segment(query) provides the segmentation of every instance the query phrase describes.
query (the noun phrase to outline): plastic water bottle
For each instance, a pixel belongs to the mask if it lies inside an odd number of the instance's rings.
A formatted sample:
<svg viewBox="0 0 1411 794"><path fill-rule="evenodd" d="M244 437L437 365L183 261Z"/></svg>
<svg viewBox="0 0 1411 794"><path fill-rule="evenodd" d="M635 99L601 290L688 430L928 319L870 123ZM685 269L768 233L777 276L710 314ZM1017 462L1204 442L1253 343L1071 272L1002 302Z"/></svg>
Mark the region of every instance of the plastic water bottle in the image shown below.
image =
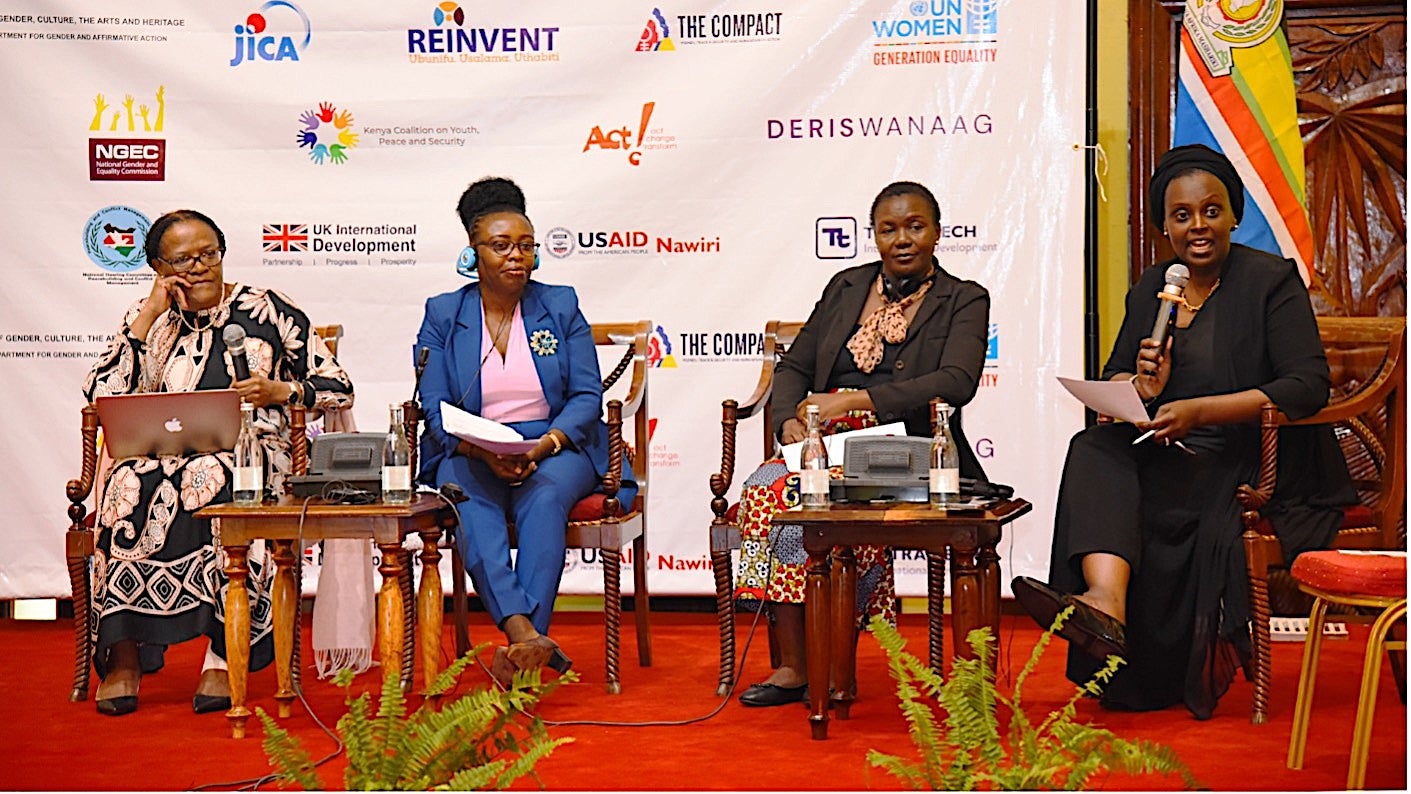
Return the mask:
<svg viewBox="0 0 1411 794"><path fill-rule="evenodd" d="M950 428L951 407L944 401L934 399L934 433L931 448L929 476L929 500L932 507L942 508L957 503L960 499L959 452Z"/></svg>
<svg viewBox="0 0 1411 794"><path fill-rule="evenodd" d="M234 463L232 496L234 505L248 507L257 505L263 500L264 484L264 453L253 426L254 406L247 402L242 401L240 406L241 412L241 427L234 450Z"/></svg>
<svg viewBox="0 0 1411 794"><path fill-rule="evenodd" d="M818 407L814 404L806 407L807 427L807 434L802 446L800 480L801 502L804 508L825 508L829 506L829 465L827 449L823 441Z"/></svg>
<svg viewBox="0 0 1411 794"><path fill-rule="evenodd" d="M381 472L382 501L387 504L410 504L412 496L412 489L410 467L410 449L405 430L402 405L394 403L390 405L390 424L383 450L383 464Z"/></svg>

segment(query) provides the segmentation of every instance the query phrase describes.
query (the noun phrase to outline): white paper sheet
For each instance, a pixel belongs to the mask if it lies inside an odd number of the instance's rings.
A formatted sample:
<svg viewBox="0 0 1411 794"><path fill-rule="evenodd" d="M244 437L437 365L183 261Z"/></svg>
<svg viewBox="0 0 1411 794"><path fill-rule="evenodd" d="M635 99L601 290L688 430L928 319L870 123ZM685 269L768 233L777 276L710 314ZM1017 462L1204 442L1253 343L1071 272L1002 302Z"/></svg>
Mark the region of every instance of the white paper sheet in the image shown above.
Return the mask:
<svg viewBox="0 0 1411 794"><path fill-rule="evenodd" d="M843 459L844 440L849 437L858 437L875 435L882 436L890 435L903 436L907 435L904 423L895 422L864 429L834 433L823 438L830 463L834 465L841 463ZM789 445L784 445L781 449L785 462L790 471L799 471L801 467L801 453L803 442L797 442Z"/></svg>
<svg viewBox="0 0 1411 794"><path fill-rule="evenodd" d="M1057 379L1072 395L1097 412L1121 420L1134 423L1149 421L1149 417L1135 386L1128 380L1106 381L1089 381L1058 377Z"/></svg>
<svg viewBox="0 0 1411 794"><path fill-rule="evenodd" d="M514 429L498 422L475 415L442 400L440 404L443 429L457 438L467 441L499 455L524 454L536 446L538 439L525 439Z"/></svg>

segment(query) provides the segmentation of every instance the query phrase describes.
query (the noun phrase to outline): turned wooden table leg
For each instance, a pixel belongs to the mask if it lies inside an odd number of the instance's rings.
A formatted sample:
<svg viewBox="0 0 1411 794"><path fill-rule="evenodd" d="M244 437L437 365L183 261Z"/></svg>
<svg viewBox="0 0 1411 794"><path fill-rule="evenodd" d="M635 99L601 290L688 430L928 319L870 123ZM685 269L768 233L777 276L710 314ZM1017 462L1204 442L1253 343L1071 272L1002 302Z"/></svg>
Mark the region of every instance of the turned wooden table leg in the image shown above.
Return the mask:
<svg viewBox="0 0 1411 794"><path fill-rule="evenodd" d="M855 617L856 595L856 560L854 547L844 546L834 549L833 580L831 598L832 621L830 643L831 648L830 683L832 690L830 698L840 720L849 719L855 679L857 627Z"/></svg>
<svg viewBox="0 0 1411 794"><path fill-rule="evenodd" d="M231 707L227 714L232 738L244 739L246 724L252 712L245 706L249 656L250 630L249 603L246 584L248 575L248 544L223 546L227 559L223 570L229 580L225 600L225 631L229 684L231 692Z"/></svg>
<svg viewBox="0 0 1411 794"><path fill-rule="evenodd" d="M981 602L981 625L990 627L990 640L991 660L997 659L996 653L998 646L1000 615L1000 589L999 556L993 543L981 546L977 559L977 566L979 574L979 587Z"/></svg>
<svg viewBox="0 0 1411 794"><path fill-rule="evenodd" d="M439 541L442 531L438 526L418 532L423 544L421 553L422 573L417 600L417 630L419 637L423 670L423 695L439 673L440 669L444 606L439 564L442 555L439 550Z"/></svg>
<svg viewBox="0 0 1411 794"><path fill-rule="evenodd" d="M294 606L297 602L293 568L295 561L291 540L272 540L275 569L272 590L272 599L275 664L277 680L277 689L275 696L279 718L288 718L292 712L292 703L296 697L292 686L291 665L294 649Z"/></svg>
<svg viewBox="0 0 1411 794"><path fill-rule="evenodd" d="M944 609L945 595L946 549L927 549L928 582L927 594L928 604L928 650L930 667L937 676L944 677L945 673L944 633ZM957 638L952 638L953 644L958 644Z"/></svg>
<svg viewBox="0 0 1411 794"><path fill-rule="evenodd" d="M973 659L975 655L969 641L969 633L984 624L981 600L981 590L980 571L976 565L976 549L951 546L952 603L953 623L955 630L955 658Z"/></svg>
<svg viewBox="0 0 1411 794"><path fill-rule="evenodd" d="M383 578L377 601L378 642L380 659L384 681L390 676L400 681L402 674L402 654L404 638L404 601L400 584L400 579L403 565L400 543L378 543L381 556L379 571Z"/></svg>
<svg viewBox="0 0 1411 794"><path fill-rule="evenodd" d="M805 601L807 649L807 675L808 679L811 737L815 740L827 739L828 705L828 694L830 634L831 591L827 551L809 551L806 567Z"/></svg>

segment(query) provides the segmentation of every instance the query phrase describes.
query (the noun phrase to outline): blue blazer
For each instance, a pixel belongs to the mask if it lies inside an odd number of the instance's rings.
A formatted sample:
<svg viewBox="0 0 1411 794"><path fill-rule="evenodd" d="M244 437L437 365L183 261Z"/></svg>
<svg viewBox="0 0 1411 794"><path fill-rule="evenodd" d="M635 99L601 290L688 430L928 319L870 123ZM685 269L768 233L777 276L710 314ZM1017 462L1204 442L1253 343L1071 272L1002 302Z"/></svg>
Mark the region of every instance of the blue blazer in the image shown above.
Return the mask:
<svg viewBox="0 0 1411 794"><path fill-rule="evenodd" d="M575 447L589 456L600 478L608 467L607 428L602 420L603 396L599 364L590 326L579 309L577 294L572 287L529 281L520 301L525 331L532 341L536 333L546 330L557 343L551 353L532 355L550 412L550 427L562 431ZM435 296L426 301L424 317L417 339L417 348L430 350L419 389L426 421L420 444L420 480L437 486L451 479L448 462L460 441L443 430L439 403L444 400L477 414L481 412L481 391L478 378L482 352L482 305L479 283L472 283L458 290ZM624 462L619 498L624 510L630 509L638 489L629 466Z"/></svg>

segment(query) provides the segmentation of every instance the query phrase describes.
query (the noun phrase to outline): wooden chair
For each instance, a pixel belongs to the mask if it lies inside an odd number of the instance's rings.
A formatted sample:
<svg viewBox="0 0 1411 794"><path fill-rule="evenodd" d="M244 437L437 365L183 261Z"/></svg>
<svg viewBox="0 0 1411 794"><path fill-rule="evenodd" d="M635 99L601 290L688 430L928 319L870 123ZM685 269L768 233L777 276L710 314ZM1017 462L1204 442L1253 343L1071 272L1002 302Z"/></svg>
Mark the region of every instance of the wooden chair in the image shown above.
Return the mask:
<svg viewBox="0 0 1411 794"><path fill-rule="evenodd" d="M81 409L82 460L80 476L66 483L66 495L70 503L67 509L70 525L65 535L66 557L72 593L75 652L73 685L70 696L71 703L87 700L92 666L92 647L89 629L91 602L91 559L97 546L94 513L89 512L87 502L95 487L104 478L111 463L104 454L99 434L100 426L96 406L89 403ZM290 410L292 475L307 472L308 458L305 409L294 405ZM338 342L343 333L342 325L315 326L314 330L336 356ZM295 659L299 652L296 632Z"/></svg>
<svg viewBox="0 0 1411 794"><path fill-rule="evenodd" d="M596 549L603 566L607 689L610 694L620 694L620 633L622 602L620 588L622 549L631 543L634 580L634 606L639 666L651 666L650 615L646 547L648 476L650 452L647 377L648 342L654 325L648 319L630 323L592 323L593 340L598 347L625 348L620 360L602 380L605 394L631 369L625 399L608 399L606 406L609 441L609 468L599 490L577 503L570 512L566 538L567 549ZM470 648L465 567L451 526L446 536L453 558L453 608L457 654L464 655ZM629 461L639 490L633 505L621 505L617 498L624 462ZM404 405L409 438L419 438L420 405L410 401ZM632 421L632 445L624 443L623 422ZM417 471L417 449L413 447L412 469ZM510 524L511 546L515 546L514 527Z"/></svg>
<svg viewBox="0 0 1411 794"><path fill-rule="evenodd" d="M1262 418L1262 457L1256 487L1241 486L1237 496L1243 507L1244 541L1250 585L1254 674L1253 723L1266 723L1271 676L1270 643L1270 570L1285 565L1281 544L1261 512L1273 493L1278 463L1278 429L1290 425L1333 425L1362 502L1346 509L1333 545L1340 549L1404 549L1406 469L1405 318L1349 318L1319 317L1318 324L1332 375L1334 395L1326 407L1311 417L1291 422L1270 403L1264 407Z"/></svg>
<svg viewBox="0 0 1411 794"><path fill-rule="evenodd" d="M777 443L772 431L772 413L770 405L776 364L796 339L804 323L772 320L766 323L760 376L753 393L742 403L729 399L722 401L722 451L720 471L710 476L712 520L710 526L710 552L715 583L720 655L718 695L724 697L734 686L735 646L735 603L731 552L741 547L741 533L738 521L738 504L730 504L725 497L734 480L736 457L736 428L739 421L762 415L762 462L776 455ZM777 668L779 659L771 623L769 638L771 664Z"/></svg>

